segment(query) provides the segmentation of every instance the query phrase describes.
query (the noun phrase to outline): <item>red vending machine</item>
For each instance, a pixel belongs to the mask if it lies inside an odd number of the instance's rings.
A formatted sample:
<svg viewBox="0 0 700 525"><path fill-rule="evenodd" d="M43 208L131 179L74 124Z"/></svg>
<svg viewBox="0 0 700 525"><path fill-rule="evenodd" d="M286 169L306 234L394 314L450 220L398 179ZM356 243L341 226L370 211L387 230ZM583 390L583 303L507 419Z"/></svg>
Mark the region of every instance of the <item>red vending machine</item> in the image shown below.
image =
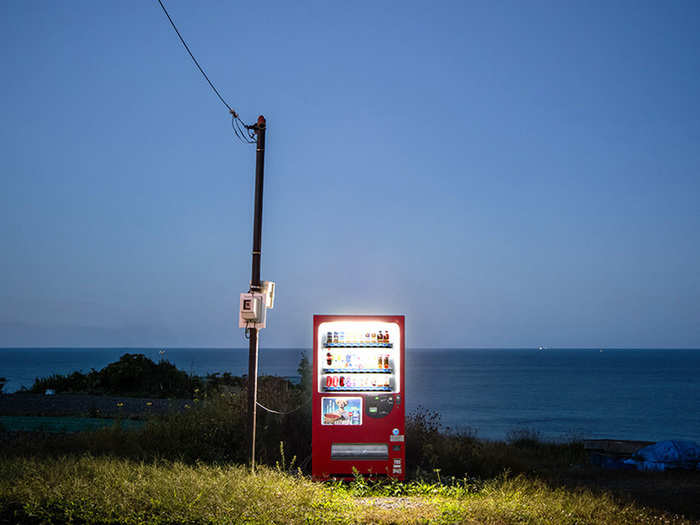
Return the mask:
<svg viewBox="0 0 700 525"><path fill-rule="evenodd" d="M405 442L404 438L405 418L404 357L405 351L404 328L404 316L358 316L314 315L313 370L312 474L315 479L343 478L352 477L354 469L363 474L394 477L403 480L405 475Z"/></svg>

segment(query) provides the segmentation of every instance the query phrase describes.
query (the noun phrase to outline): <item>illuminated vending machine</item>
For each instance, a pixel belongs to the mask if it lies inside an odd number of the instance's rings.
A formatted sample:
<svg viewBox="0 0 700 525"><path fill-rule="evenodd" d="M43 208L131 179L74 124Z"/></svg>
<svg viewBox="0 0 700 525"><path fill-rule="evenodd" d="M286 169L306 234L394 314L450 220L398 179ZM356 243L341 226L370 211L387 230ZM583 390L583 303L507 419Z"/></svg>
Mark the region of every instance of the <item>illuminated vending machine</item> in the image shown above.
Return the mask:
<svg viewBox="0 0 700 525"><path fill-rule="evenodd" d="M352 477L354 468L361 474L392 477L403 480L405 475L405 442L404 437L405 419L404 356L405 352L404 329L404 316L352 316L314 315L313 371L312 474L315 479L343 478Z"/></svg>

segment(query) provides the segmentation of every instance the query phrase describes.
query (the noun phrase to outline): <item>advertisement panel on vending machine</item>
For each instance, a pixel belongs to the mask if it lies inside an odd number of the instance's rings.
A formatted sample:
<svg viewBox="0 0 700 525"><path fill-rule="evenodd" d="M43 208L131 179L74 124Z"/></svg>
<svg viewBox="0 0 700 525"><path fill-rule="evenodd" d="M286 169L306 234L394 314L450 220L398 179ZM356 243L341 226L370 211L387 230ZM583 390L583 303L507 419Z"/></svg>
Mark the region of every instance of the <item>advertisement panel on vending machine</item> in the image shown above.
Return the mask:
<svg viewBox="0 0 700 525"><path fill-rule="evenodd" d="M315 479L348 478L353 476L354 471L371 476L387 476L403 480L405 476L405 369L404 316L370 316L314 315L313 338L312 474Z"/></svg>

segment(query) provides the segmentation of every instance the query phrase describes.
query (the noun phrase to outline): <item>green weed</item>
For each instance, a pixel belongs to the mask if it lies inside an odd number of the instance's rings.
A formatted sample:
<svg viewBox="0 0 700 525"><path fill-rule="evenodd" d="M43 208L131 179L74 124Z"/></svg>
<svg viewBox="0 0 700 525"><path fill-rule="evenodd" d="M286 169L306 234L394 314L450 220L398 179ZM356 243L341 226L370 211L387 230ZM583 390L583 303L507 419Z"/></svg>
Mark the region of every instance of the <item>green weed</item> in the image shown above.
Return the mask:
<svg viewBox="0 0 700 525"><path fill-rule="evenodd" d="M189 464L161 460L148 462L84 455L42 459L14 458L0 460L0 522L45 523L300 523L476 523L521 524L525 523L680 524L689 523L681 518L651 511L639 506L621 503L610 495L552 487L541 481L521 475L503 475L477 486L467 479L445 479L440 483L418 480L405 483L389 480L374 483L359 476L351 483L314 483L306 477L263 467L253 477L243 466L212 464Z"/></svg>

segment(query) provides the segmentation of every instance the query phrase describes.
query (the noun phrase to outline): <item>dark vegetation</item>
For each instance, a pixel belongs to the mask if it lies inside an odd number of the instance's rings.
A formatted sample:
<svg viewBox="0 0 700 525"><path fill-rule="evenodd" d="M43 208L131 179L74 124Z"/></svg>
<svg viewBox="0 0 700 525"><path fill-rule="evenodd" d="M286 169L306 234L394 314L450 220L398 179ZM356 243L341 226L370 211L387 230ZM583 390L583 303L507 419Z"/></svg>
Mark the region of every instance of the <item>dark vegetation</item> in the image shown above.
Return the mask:
<svg viewBox="0 0 700 525"><path fill-rule="evenodd" d="M140 395L192 398L186 409L150 418L142 430L125 430L117 423L114 428L69 435L37 435L5 444L8 451L45 454L90 452L95 455L114 454L140 460L160 459L164 458L192 463L199 461L247 462L246 417L247 411L246 378L215 374L202 378L186 374L167 361L156 363L140 354L126 354L101 370L83 374L79 372L36 380L29 391L39 393L51 387L58 393L102 393L114 395ZM475 432L453 432L442 427L439 414L419 408L407 418L406 460L413 476L431 478L438 476L462 478L466 474L475 478L494 477L506 471L513 473L556 472L571 465L585 463L585 454L581 442L553 444L542 441L534 432L513 433L507 442L492 442L478 439ZM274 466L281 456L280 445L284 448L286 458L305 471L309 470L311 454L311 365L303 354L297 371L302 380L297 386L282 378L265 376L258 380L258 402L268 408L288 414L280 415L258 408L256 449L258 463Z"/></svg>
<svg viewBox="0 0 700 525"><path fill-rule="evenodd" d="M216 373L203 378L186 374L167 361L154 362L140 354L125 354L116 362L87 374L78 372L35 380L29 392L40 393L51 387L58 393L76 393L191 398L185 410L151 417L141 430L125 430L117 423L112 429L68 435L34 435L29 439L5 439L5 453L49 455L88 452L96 455L114 454L138 460L169 459L193 463L197 461L246 463L247 449L245 428L247 411L246 378ZM454 432L441 426L439 414L420 408L407 417L407 464L414 476L432 478L439 476L462 478L465 474L475 478L493 477L507 471L514 473L554 473L585 462L585 454L581 442L549 443L542 441L536 433L528 431L513 432L506 443L479 440L474 432ZM303 354L297 371L302 380L297 386L282 378L262 376L258 384L258 401L266 407L286 414L280 415L258 408L257 462L273 466L280 460L282 446L287 460L308 472L310 464L311 408L311 365Z"/></svg>
<svg viewBox="0 0 700 525"><path fill-rule="evenodd" d="M573 466L583 466L586 462L586 455L582 441L554 442L542 441L536 432L523 430L511 433L506 441L490 441L478 439L475 431L454 432L441 426L439 413L420 409L408 416L406 433L407 437L406 458L407 464L413 468L418 476L432 475L440 475L444 477L461 477L466 474L478 478L489 478L497 476L504 472L543 475L551 476L563 471L567 471Z"/></svg>
<svg viewBox="0 0 700 525"><path fill-rule="evenodd" d="M58 392L103 392L113 394L183 395L191 399L184 410L151 417L140 430L124 430L118 422L111 428L90 432L57 435L0 433L0 461L32 460L53 461L57 458L89 456L152 462L175 461L198 468L202 465L244 464L247 460L246 423L247 402L245 378L216 374L203 379L188 375L166 362L154 363L142 356L126 354L118 362L88 374L58 376L36 381L31 390L39 392L51 387ZM695 496L700 490L700 479L696 473L645 474L634 472L606 472L588 464L582 442L575 440L556 443L544 441L535 431L521 430L510 433L505 441L499 442L478 439L475 431L454 432L441 426L439 414L419 408L408 416L406 432L407 474L416 483L461 484L463 491L487 490L492 480L524 476L554 490L592 490L594 495L611 490L621 501L653 506L664 512L676 512L700 519L700 504ZM258 409L257 462L287 472L309 473L311 457L311 366L303 356L297 371L303 380L297 386L279 377L260 377L258 400L264 406L288 414L280 415ZM406 490L394 484L393 488L369 487L368 492L394 491L399 496Z"/></svg>
<svg viewBox="0 0 700 525"><path fill-rule="evenodd" d="M36 379L29 392L40 393L50 388L60 393L127 395L155 397L183 397L191 399L184 411L175 411L151 417L141 430L124 430L118 420L112 428L75 434L39 434L16 436L4 434L1 454L32 455L50 455L89 452L95 455L117 455L139 460L170 459L193 463L197 461L246 463L247 379L229 374L212 374L202 378L186 374L167 361L156 363L140 354L125 354L117 361L100 370L84 374L77 372L67 375L56 375L43 379ZM274 465L280 456L280 442L295 461L308 463L310 459L311 412L310 397L311 374L309 361L303 355L297 371L303 380L297 386L280 377L263 376L258 379L258 402L275 411L291 413L282 416L258 408L257 426L257 458L260 463Z"/></svg>
<svg viewBox="0 0 700 525"><path fill-rule="evenodd" d="M242 387L242 378L232 376L230 373L208 375L204 378L189 374L179 369L167 360L162 360L157 363L141 354L132 354L126 353L116 362L110 364L98 371L94 369L87 373L78 371L65 375L57 374L44 378L36 378L33 384L28 391L34 393L43 393L50 388L58 393L74 393L115 395L141 397L170 398L188 398L198 393L218 390L223 386Z"/></svg>

